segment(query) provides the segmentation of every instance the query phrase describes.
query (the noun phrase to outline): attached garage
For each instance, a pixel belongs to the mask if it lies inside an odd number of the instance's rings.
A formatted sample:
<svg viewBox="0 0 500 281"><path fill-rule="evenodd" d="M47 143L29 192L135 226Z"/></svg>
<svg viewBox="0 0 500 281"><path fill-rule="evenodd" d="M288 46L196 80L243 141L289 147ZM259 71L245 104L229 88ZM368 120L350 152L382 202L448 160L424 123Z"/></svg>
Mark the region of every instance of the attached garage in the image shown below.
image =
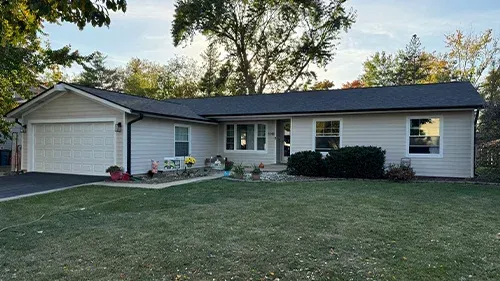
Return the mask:
<svg viewBox="0 0 500 281"><path fill-rule="evenodd" d="M34 154L34 160L33 171L40 172L66 173L92 175L103 175L107 167L116 163L115 137L114 122L80 122L78 123L45 123L33 124Z"/></svg>
<svg viewBox="0 0 500 281"><path fill-rule="evenodd" d="M9 112L6 117L11 118L23 127L22 140L21 169L28 172L35 172L92 175L106 175L106 169L112 165L117 165L134 174L145 173L151 168L151 159L159 160L165 157L173 157L175 153L174 128L180 126L192 128L193 134L202 135L202 138L194 138L190 144L192 149L189 153L197 158L202 159L214 154L217 149L217 123L196 114L186 106L167 102L61 82ZM204 161L199 161L198 165L202 166Z"/></svg>

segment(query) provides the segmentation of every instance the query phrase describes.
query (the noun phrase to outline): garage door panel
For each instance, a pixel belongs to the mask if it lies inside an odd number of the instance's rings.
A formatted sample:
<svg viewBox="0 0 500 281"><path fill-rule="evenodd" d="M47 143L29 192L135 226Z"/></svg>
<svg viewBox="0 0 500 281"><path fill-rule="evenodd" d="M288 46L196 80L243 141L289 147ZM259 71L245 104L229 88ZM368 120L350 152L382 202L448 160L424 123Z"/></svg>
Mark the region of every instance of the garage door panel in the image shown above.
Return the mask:
<svg viewBox="0 0 500 281"><path fill-rule="evenodd" d="M34 125L34 137L35 141L34 166L34 171L47 172L86 174L101 175L105 174L106 167L114 164L115 158L115 151L114 126L112 122L96 122L94 123L74 123L52 124L38 124Z"/></svg>

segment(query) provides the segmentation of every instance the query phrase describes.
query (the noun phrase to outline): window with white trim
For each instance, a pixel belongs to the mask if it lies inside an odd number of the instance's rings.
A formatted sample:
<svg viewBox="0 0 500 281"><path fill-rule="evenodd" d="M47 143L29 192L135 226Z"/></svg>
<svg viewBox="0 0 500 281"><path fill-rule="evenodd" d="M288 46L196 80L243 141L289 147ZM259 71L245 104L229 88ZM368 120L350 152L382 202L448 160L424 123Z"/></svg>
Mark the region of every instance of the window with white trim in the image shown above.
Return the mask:
<svg viewBox="0 0 500 281"><path fill-rule="evenodd" d="M226 150L256 151L265 151L266 149L267 136L266 131L266 124L226 124L226 142L225 144Z"/></svg>
<svg viewBox="0 0 500 281"><path fill-rule="evenodd" d="M414 155L423 154L427 155L440 154L441 150L441 134L440 130L441 122L440 118L436 117L430 118L409 118L409 144L408 151L410 155Z"/></svg>
<svg viewBox="0 0 500 281"><path fill-rule="evenodd" d="M326 121L315 121L315 150L319 152L328 152L332 150L340 148L340 120L328 120Z"/></svg>
<svg viewBox="0 0 500 281"><path fill-rule="evenodd" d="M179 126L175 126L175 155L176 157L180 157L189 156L190 154L190 131L189 127Z"/></svg>

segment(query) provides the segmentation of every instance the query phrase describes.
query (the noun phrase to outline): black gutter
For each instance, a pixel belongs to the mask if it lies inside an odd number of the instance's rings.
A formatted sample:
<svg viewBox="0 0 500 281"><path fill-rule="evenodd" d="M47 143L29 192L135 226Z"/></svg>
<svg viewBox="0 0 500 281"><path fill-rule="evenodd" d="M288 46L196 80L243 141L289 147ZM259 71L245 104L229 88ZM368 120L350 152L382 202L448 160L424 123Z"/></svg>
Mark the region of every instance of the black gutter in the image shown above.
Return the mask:
<svg viewBox="0 0 500 281"><path fill-rule="evenodd" d="M480 110L480 108L477 108L475 113L474 126L474 130L473 135L474 133L473 150L473 173L474 177L476 177L478 176L476 172L476 163L477 145L477 126Z"/></svg>
<svg viewBox="0 0 500 281"><path fill-rule="evenodd" d="M139 117L128 122L127 123L127 173L130 174L131 174L131 130L132 124L143 119L143 117L144 117L142 113L139 113Z"/></svg>
<svg viewBox="0 0 500 281"><path fill-rule="evenodd" d="M482 108L482 105L466 105L462 106L436 107L424 107L390 108L369 109L337 110L309 111L294 111L284 112L252 113L225 114L199 114L206 118L230 117L249 116L257 115L261 116L274 115L282 115L305 114L321 114L336 113L334 114L343 113L351 113L374 112L378 113L381 112L406 111L414 111L437 110L441 110L443 111L457 109L468 109L473 110L478 108Z"/></svg>
<svg viewBox="0 0 500 281"><path fill-rule="evenodd" d="M15 117L15 123L19 125L25 130L26 130L27 126L26 125L19 122L17 117L16 119Z"/></svg>

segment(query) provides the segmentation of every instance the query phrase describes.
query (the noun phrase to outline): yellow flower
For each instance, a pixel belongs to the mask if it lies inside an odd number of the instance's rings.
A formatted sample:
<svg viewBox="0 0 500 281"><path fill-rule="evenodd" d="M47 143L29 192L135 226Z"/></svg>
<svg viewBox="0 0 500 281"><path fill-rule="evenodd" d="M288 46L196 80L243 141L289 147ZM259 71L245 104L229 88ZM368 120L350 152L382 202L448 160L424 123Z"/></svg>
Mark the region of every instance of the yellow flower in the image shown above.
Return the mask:
<svg viewBox="0 0 500 281"><path fill-rule="evenodd" d="M196 163L196 159L194 157L190 156L189 156L187 157L186 157L184 162L186 163L184 164L194 164Z"/></svg>

